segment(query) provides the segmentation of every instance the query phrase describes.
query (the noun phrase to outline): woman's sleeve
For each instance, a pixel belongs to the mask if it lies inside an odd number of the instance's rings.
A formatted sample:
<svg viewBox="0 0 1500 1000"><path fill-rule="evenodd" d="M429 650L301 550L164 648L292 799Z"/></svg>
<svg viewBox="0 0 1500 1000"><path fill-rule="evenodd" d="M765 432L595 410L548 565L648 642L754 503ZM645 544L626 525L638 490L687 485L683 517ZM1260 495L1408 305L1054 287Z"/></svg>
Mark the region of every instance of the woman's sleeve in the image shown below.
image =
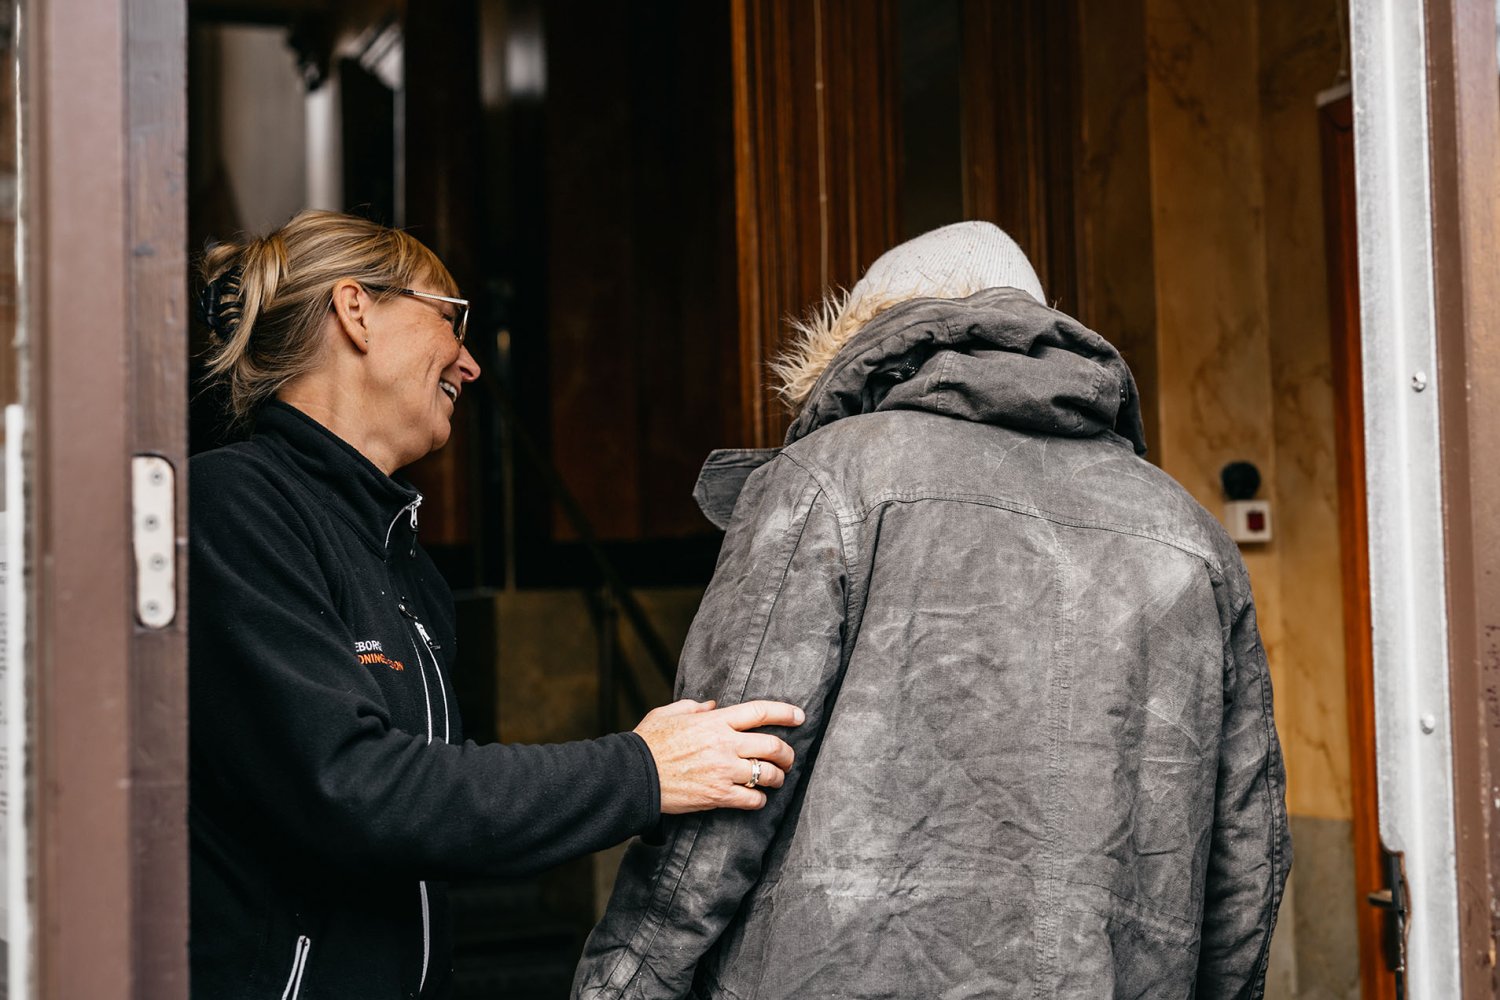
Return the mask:
<svg viewBox="0 0 1500 1000"><path fill-rule="evenodd" d="M649 750L634 733L548 746L443 744L394 728L376 681L356 663L352 633L338 614L328 570L321 564L305 520L292 502L271 484L235 481L194 465L190 546L190 721L195 809L208 807L316 861L356 870L395 869L423 878L531 872L616 843L654 824L660 812L656 771Z"/></svg>
<svg viewBox="0 0 1500 1000"><path fill-rule="evenodd" d="M791 744L798 756L783 788L767 792L767 807L754 813L724 810L666 819L660 844L636 841L627 852L607 912L588 940L573 986L574 998L670 998L688 995L698 961L715 943L761 875L766 852L811 767L842 668L848 579L839 521L817 481L785 455L753 473L742 494L713 579L691 629L679 667L678 696L719 701L721 706L757 699L788 701L805 709L806 723L793 730L770 729Z"/></svg>

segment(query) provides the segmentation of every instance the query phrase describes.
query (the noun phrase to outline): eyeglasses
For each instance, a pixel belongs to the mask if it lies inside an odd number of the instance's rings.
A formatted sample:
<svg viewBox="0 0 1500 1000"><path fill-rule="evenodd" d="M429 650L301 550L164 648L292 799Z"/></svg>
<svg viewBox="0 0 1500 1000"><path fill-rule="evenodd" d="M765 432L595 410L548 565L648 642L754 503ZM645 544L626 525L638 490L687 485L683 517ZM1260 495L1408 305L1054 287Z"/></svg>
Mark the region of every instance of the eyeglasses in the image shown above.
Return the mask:
<svg viewBox="0 0 1500 1000"><path fill-rule="evenodd" d="M408 288L397 288L366 283L365 287L378 292L393 292L397 294L416 298L451 304L455 306L455 313L451 320L452 332L459 344L463 344L466 334L470 303L467 299L423 292Z"/></svg>

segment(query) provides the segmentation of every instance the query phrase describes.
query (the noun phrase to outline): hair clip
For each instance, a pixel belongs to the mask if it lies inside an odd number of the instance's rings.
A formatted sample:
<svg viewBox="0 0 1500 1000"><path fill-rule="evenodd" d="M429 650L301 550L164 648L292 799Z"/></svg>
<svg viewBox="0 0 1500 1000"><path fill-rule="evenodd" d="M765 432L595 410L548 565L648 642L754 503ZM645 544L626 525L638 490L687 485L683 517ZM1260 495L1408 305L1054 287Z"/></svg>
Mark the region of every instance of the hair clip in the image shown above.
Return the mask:
<svg viewBox="0 0 1500 1000"><path fill-rule="evenodd" d="M237 265L227 269L203 286L198 299L198 309L201 320L219 337L226 340L234 335L241 313L240 293L243 269Z"/></svg>

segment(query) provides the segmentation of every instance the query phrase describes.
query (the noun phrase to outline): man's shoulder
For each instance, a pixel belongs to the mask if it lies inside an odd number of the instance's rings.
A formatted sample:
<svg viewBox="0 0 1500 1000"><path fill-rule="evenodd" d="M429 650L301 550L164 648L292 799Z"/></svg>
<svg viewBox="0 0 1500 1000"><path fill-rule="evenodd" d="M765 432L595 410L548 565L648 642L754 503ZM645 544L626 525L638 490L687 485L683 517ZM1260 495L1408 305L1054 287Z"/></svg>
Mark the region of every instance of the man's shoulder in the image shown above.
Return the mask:
<svg viewBox="0 0 1500 1000"><path fill-rule="evenodd" d="M844 517L861 518L883 503L931 500L994 503L1018 512L1080 526L1135 534L1193 552L1218 568L1233 548L1218 521L1169 474L1134 453L1126 440L1110 435L1086 438L1063 437L914 411L884 411L839 420L785 448L781 456L805 468L832 496Z"/></svg>

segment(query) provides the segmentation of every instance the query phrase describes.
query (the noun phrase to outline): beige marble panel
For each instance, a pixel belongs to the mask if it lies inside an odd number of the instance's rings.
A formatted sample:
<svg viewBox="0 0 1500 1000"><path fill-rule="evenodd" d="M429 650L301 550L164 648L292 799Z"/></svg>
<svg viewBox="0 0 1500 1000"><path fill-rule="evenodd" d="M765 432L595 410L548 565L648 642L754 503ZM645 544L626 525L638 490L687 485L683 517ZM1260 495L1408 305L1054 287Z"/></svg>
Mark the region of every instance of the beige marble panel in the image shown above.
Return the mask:
<svg viewBox="0 0 1500 1000"><path fill-rule="evenodd" d="M1335 4L1261 3L1260 8L1261 143L1266 213L1266 271L1277 474L1275 495L1282 599L1280 667L1289 696L1277 699L1284 738L1295 748L1297 769L1288 789L1292 811L1307 817L1348 820L1352 815L1344 649L1338 493L1320 149L1316 96L1338 80L1342 56L1339 10Z"/></svg>
<svg viewBox="0 0 1500 1000"><path fill-rule="evenodd" d="M1217 475L1228 461L1251 460L1263 474L1261 497L1272 500L1276 531L1273 543L1244 548L1276 691L1277 718L1288 763L1290 808L1297 814L1340 819L1350 816L1332 411L1315 93L1332 83L1339 64L1335 7L1223 0L1146 0L1151 189L1157 325L1158 461L1208 508L1217 511L1224 503Z"/></svg>
<svg viewBox="0 0 1500 1000"><path fill-rule="evenodd" d="M1252 461L1262 473L1262 496L1276 496L1277 464L1265 265L1265 205L1262 185L1255 5L1241 0L1146 0L1147 52L1157 330L1159 463L1208 508L1217 512L1224 504L1218 474L1229 461ZM1279 549L1275 543L1243 551L1256 597L1260 626L1278 693L1278 717L1295 693L1283 672ZM1290 772L1296 772L1301 756L1294 735L1282 732Z"/></svg>

